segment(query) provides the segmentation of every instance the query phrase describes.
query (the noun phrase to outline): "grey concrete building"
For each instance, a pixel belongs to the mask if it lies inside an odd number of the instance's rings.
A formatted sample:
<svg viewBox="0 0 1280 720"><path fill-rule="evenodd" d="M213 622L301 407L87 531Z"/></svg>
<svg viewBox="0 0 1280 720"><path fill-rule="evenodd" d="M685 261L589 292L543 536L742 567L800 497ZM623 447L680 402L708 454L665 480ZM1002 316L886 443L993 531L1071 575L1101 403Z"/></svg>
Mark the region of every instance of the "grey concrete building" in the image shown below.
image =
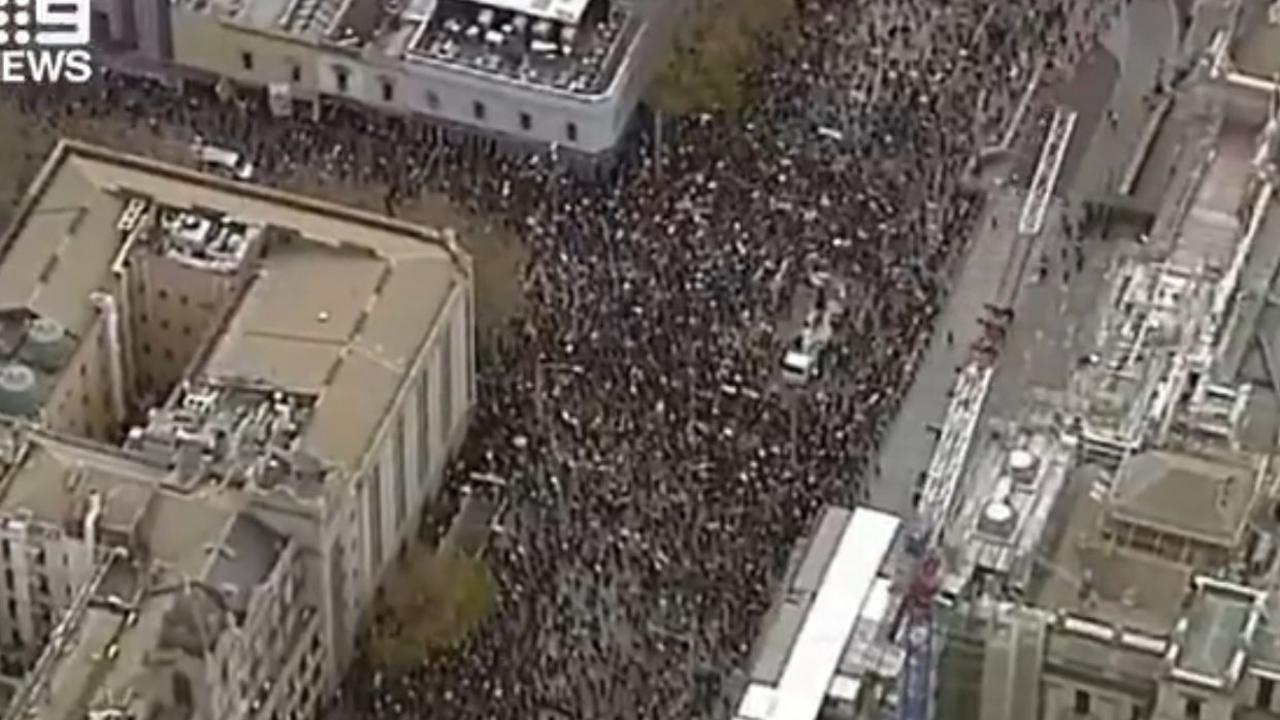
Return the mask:
<svg viewBox="0 0 1280 720"><path fill-rule="evenodd" d="M423 506L438 492L448 458L463 436L475 395L471 261L449 234L83 145L64 142L47 162L0 248L0 450L0 667L13 694L6 718L304 718L341 676L384 570L417 527Z"/></svg>
<svg viewBox="0 0 1280 720"><path fill-rule="evenodd" d="M483 3L466 0L186 0L177 3L150 0L95 0L97 24L104 42L124 58L120 66L183 78L225 78L244 88L270 94L283 107L324 96L359 103L388 112L425 116L448 128L460 128L490 137L596 156L615 147L628 131L641 94L660 66L676 18L678 0L492 0Z"/></svg>

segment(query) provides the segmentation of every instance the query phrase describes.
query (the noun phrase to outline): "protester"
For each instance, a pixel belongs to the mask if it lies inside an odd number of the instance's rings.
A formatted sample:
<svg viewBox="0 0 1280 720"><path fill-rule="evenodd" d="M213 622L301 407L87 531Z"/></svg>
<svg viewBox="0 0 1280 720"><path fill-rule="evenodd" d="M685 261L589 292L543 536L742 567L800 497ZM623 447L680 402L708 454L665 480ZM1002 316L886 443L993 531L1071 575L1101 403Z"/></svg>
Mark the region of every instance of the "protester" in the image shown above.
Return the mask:
<svg viewBox="0 0 1280 720"><path fill-rule="evenodd" d="M564 717L580 720L728 717L724 679L742 665L795 541L825 502L852 503L865 497L864 470L921 360L922 349L947 292L948 274L977 213L979 198L963 187L965 168L994 128L1009 117L1036 58L1067 67L1086 44L1104 3L1078 11L1062 0L999 4L972 0L799 0L799 32L771 46L747 79L752 103L739 117L706 116L672 121L660 170L646 149L611 182L588 182L555 168L548 157L479 156L446 142L428 124L327 106L320 121L271 119L260 108L111 75L84 89L28 92L21 99L29 113L52 125L108 116L249 151L266 181L298 175L387 186L386 207L422 191L444 192L476 213L499 219L522 236L533 256L527 282L528 313L482 352L479 404L463 455L452 467L447 491L454 499L474 471L504 477L507 508L487 557L499 590L493 617L462 645L401 676L383 675L359 663L334 704L335 717L465 719ZM787 390L777 377L795 290L822 272L854 289L823 363L825 375L805 391Z"/></svg>

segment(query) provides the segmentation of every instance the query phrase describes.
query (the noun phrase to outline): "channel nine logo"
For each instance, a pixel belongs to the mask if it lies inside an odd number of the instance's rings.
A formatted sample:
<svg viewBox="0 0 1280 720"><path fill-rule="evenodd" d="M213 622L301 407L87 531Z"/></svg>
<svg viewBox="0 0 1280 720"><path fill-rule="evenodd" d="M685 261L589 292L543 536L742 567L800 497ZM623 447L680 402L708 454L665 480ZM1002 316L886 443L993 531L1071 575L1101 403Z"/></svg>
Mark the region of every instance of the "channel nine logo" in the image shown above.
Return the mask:
<svg viewBox="0 0 1280 720"><path fill-rule="evenodd" d="M92 77L92 56L89 49L91 16L89 0L0 0L0 84L48 84L61 83L84 84Z"/></svg>

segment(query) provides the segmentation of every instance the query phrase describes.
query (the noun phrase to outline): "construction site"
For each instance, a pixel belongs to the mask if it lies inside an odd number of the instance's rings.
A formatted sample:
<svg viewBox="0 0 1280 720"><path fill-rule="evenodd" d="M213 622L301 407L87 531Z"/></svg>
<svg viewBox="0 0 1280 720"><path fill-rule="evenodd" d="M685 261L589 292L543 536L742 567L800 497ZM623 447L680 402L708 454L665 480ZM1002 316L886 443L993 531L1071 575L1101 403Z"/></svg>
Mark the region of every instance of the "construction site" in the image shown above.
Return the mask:
<svg viewBox="0 0 1280 720"><path fill-rule="evenodd" d="M933 449L915 474L910 513L830 508L796 548L784 585L733 691L737 720L894 718L960 720L1220 720L1280 718L1280 556L1280 345L1280 173L1280 45L1264 4L1201 4L1186 22L1182 65L1153 62L1155 81L1139 94L1142 110L1123 172L1095 173L1092 156L1112 152L1099 144L1119 124L1110 105L1089 111L1049 98L1031 173L1009 192L1016 200L1003 278L982 307L936 422L927 420ZM1047 271L1061 250L1063 282Z"/></svg>
<svg viewBox="0 0 1280 720"><path fill-rule="evenodd" d="M1174 89L1154 104L1133 169L1104 195L1084 198L1086 222L1101 222L1106 249L1089 313L1071 318L1071 334L1078 337L1064 377L1040 384L1024 373L1020 401L985 407L973 443L950 463L965 468L954 476L929 478L928 492L941 504L923 519L925 564L934 581L912 595L924 648L937 663L903 688L933 707L904 713L903 717L998 720L1075 717L1123 720L1217 720L1277 717L1276 563L1280 513L1276 466L1280 368L1276 360L1280 215L1275 199L1280 104L1275 81L1242 70L1235 57L1270 27L1239 11L1217 30ZM1039 175L1053 156L1061 112L1051 126L1026 204L1036 203ZM1033 210L1024 212L1021 233L1040 232Z"/></svg>

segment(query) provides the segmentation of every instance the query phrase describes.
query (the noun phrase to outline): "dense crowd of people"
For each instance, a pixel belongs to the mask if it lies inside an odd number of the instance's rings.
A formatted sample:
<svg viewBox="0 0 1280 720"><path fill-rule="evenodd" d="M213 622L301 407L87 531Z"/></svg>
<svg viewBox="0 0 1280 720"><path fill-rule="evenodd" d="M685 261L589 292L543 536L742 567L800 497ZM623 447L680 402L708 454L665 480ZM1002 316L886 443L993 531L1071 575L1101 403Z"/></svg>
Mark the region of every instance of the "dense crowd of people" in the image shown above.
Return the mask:
<svg viewBox="0 0 1280 720"><path fill-rule="evenodd" d="M538 157L479 156L441 142L427 125L331 107L320 121L275 119L255 110L113 76L54 102L39 92L23 99L31 113L50 123L110 113L156 129L177 128L252 154L266 179L304 173L390 187L389 201L425 190L442 192L517 231L532 253L523 315L482 349L480 397L468 443L451 472L449 493L458 493L474 471L505 478L505 511L487 557L497 588L496 609L484 626L457 647L400 676L357 667L334 705L338 718L725 718L725 679L742 667L794 543L825 503L856 503L875 479L873 453L913 375L947 290L950 270L982 200L962 182L968 162L1010 112L1034 61L1069 64L1105 11L1100 2L1080 9L1063 0L1000 4L963 0L798 0L796 30L770 39L746 80L751 102L742 113L673 120L662 154L643 151L610 182L586 181ZM820 377L801 388L779 381L780 358L794 338L797 290L834 281L847 291Z"/></svg>

